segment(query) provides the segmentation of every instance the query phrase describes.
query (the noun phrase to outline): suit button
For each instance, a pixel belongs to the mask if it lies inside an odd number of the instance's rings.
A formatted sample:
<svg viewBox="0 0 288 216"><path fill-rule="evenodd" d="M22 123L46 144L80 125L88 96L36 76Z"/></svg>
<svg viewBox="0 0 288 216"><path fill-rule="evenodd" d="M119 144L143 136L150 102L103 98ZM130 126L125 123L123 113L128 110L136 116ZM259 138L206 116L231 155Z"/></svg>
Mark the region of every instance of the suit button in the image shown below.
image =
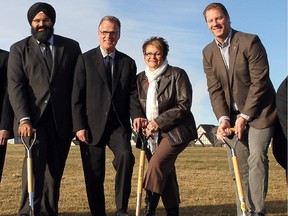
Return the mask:
<svg viewBox="0 0 288 216"><path fill-rule="evenodd" d="M106 112L105 115L108 116L108 112Z"/></svg>
<svg viewBox="0 0 288 216"><path fill-rule="evenodd" d="M48 102L46 99L45 101L46 105Z"/></svg>

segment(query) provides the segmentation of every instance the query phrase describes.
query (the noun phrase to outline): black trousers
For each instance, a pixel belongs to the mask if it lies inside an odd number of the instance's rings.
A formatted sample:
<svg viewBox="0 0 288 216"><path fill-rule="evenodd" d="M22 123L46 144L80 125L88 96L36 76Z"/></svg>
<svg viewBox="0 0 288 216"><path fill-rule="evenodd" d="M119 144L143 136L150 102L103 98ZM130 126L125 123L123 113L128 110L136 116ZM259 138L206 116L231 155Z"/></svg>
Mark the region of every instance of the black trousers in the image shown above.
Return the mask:
<svg viewBox="0 0 288 216"><path fill-rule="evenodd" d="M84 143L80 143L81 154L85 179L86 189L90 210L92 216L106 216L105 207L104 185L106 154L106 144L114 155L113 166L116 171L115 184L115 201L117 210L122 209L127 211L128 205L128 201L131 190L131 181L135 159L132 150L130 142L130 135L125 132L121 126L111 127L106 129L102 138L99 143L90 145Z"/></svg>
<svg viewBox="0 0 288 216"><path fill-rule="evenodd" d="M63 140L58 136L53 120L52 113L46 112L36 127L37 138L34 146L32 150L33 165L34 183L33 187L34 189L34 216L54 216L58 215L58 205L60 184L69 150L70 149L71 139ZM29 204L27 188L27 176L26 155L23 162L22 177L22 198L20 206L19 215L24 214L28 214L29 210Z"/></svg>
<svg viewBox="0 0 288 216"><path fill-rule="evenodd" d="M7 146L7 144L3 145L0 145L0 181L1 183L1 179L4 167L5 157Z"/></svg>

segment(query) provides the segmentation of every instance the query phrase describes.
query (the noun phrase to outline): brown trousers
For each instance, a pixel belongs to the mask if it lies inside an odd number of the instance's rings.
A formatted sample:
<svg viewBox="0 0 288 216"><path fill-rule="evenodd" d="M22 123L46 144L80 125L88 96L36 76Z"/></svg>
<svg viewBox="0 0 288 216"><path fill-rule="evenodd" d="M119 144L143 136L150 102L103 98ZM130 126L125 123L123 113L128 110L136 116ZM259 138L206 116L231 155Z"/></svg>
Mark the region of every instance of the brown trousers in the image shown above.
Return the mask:
<svg viewBox="0 0 288 216"><path fill-rule="evenodd" d="M149 149L147 149L146 154L148 161L149 161L144 181L144 188L153 192L160 194L162 199L163 204L166 209L172 208L179 205L180 201L179 187L178 184L175 165L175 162L179 154L187 147L188 143L172 146L171 145L165 134L160 134L160 142L156 151L152 156Z"/></svg>

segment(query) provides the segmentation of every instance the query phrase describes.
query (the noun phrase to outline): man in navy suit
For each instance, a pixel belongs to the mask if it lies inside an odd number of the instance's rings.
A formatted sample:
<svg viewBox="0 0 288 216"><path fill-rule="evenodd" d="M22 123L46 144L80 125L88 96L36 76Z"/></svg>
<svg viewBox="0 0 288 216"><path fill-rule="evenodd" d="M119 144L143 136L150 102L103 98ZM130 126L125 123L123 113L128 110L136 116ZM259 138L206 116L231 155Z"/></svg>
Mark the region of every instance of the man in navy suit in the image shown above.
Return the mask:
<svg viewBox="0 0 288 216"><path fill-rule="evenodd" d="M5 157L7 146L7 141L11 136L12 132L13 118L13 112L8 98L7 89L7 65L8 57L9 53L6 51L0 49L0 183L4 166Z"/></svg>
<svg viewBox="0 0 288 216"><path fill-rule="evenodd" d="M77 41L54 34L53 28L55 21L56 13L53 7L46 3L39 2L32 5L28 11L27 16L31 29L32 35L18 42L11 46L8 64L8 90L9 96L15 115L14 130L21 136L28 137L32 135L34 129L36 129L37 137L33 151L33 169L35 181L34 190L34 215L48 216L58 215L58 205L60 184L72 137L73 137L72 128L71 99L74 71L78 56L81 54L80 46ZM19 215L28 215L29 211L26 174L26 163L23 164L22 188L22 198Z"/></svg>
<svg viewBox="0 0 288 216"><path fill-rule="evenodd" d="M143 117L141 113L137 113L140 105L137 100L136 81L136 65L134 60L125 54L114 49L120 37L120 22L116 17L110 16L105 16L100 22L98 30L98 35L101 45L83 54L78 60L75 72L72 101L73 124L76 135L80 142L81 153L85 178L86 188L91 215L96 216L105 216L104 177L105 179L105 153L106 145L111 149L115 157L113 161L113 165L116 171L115 186L115 195L117 211L115 216L123 216L127 215L128 201L131 190L131 180L134 163L134 158L130 144L131 130L130 118L135 119L134 124L136 131L142 120L135 117Z"/></svg>

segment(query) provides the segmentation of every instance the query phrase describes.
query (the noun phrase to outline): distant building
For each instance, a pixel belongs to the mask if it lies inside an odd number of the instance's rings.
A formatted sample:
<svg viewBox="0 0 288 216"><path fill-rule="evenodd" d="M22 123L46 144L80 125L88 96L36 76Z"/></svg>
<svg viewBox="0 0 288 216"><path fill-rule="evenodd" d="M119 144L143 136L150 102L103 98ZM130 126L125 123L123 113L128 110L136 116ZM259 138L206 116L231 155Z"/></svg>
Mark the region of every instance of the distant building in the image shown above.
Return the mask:
<svg viewBox="0 0 288 216"><path fill-rule="evenodd" d="M200 124L197 128L198 138L191 144L192 146L203 147L221 147L223 146L222 142L217 139L216 136L217 126L209 124Z"/></svg>

